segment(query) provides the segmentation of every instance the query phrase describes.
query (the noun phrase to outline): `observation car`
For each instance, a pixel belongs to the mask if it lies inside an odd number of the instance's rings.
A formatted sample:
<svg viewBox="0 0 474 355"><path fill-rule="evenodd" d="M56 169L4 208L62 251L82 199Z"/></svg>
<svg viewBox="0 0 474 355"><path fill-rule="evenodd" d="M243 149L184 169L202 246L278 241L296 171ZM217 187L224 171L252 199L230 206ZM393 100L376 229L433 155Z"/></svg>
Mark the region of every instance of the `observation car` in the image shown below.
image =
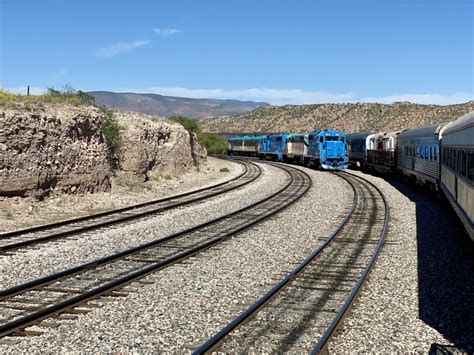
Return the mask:
<svg viewBox="0 0 474 355"><path fill-rule="evenodd" d="M336 130L327 130L317 131L317 130L310 133L308 137L308 144L307 153L304 157L304 163L308 165L314 165L323 169L331 170L342 169L347 169L349 160L347 152L347 146L346 137L343 132Z"/></svg>
<svg viewBox="0 0 474 355"><path fill-rule="evenodd" d="M438 191L438 185L440 177L440 141L443 131L448 126L445 124L434 124L404 131L397 136L397 168L400 173L432 188Z"/></svg>
<svg viewBox="0 0 474 355"><path fill-rule="evenodd" d="M366 161L367 137L374 133L364 132L360 132L362 133L357 133L347 134L346 137L348 145L349 166L354 167L362 168Z"/></svg>
<svg viewBox="0 0 474 355"><path fill-rule="evenodd" d="M474 112L471 112L445 127L441 144L442 149L441 154L441 189L461 220L470 238L474 241L474 233L473 229L474 221Z"/></svg>
<svg viewBox="0 0 474 355"><path fill-rule="evenodd" d="M368 135L366 139L366 165L379 172L389 172L396 171L396 145L397 135L401 132L397 131L398 132L381 132Z"/></svg>

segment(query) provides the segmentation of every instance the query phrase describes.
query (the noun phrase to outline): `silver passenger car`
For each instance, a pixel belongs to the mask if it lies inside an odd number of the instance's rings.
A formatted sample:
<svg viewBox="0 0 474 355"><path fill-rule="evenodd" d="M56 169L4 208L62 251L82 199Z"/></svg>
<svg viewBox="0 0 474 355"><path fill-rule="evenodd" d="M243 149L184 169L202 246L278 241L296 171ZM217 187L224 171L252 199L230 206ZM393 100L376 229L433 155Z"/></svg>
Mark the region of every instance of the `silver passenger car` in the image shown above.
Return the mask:
<svg viewBox="0 0 474 355"><path fill-rule="evenodd" d="M447 125L445 124L434 124L408 130L403 132L398 135L397 150L397 167L400 172L405 175L431 187L437 189L440 176L440 141L443 131Z"/></svg>
<svg viewBox="0 0 474 355"><path fill-rule="evenodd" d="M441 180L441 188L445 194L463 223L471 239L474 240L474 154L474 112L471 112L451 124L445 129L442 141Z"/></svg>

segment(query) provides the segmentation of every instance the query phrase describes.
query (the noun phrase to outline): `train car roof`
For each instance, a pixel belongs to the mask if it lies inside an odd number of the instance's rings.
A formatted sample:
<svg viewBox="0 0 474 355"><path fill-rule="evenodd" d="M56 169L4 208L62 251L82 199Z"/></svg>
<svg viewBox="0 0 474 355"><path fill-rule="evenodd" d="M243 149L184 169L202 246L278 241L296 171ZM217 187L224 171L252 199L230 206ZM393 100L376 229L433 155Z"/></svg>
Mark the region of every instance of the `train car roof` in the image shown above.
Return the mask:
<svg viewBox="0 0 474 355"><path fill-rule="evenodd" d="M229 137L228 140L256 140L266 138L266 136L232 136L234 137Z"/></svg>
<svg viewBox="0 0 474 355"><path fill-rule="evenodd" d="M374 133L372 132L360 132L356 133L346 134L346 137L351 140L364 139L370 135Z"/></svg>
<svg viewBox="0 0 474 355"><path fill-rule="evenodd" d="M345 133L339 130L315 130L310 133L312 135L319 135L323 134L325 135L329 134L340 135L345 137L346 136Z"/></svg>
<svg viewBox="0 0 474 355"><path fill-rule="evenodd" d="M309 134L307 133L292 133L287 135L294 136L306 136Z"/></svg>
<svg viewBox="0 0 474 355"><path fill-rule="evenodd" d="M447 126L443 134L446 135L474 126L474 111L463 116L457 120Z"/></svg>
<svg viewBox="0 0 474 355"><path fill-rule="evenodd" d="M307 133L294 133L286 135L291 138L294 137L301 137L305 138L309 136L308 135Z"/></svg>
<svg viewBox="0 0 474 355"><path fill-rule="evenodd" d="M441 128L447 124L445 123L441 123L443 124L435 123L437 124L432 124L407 130L400 133L398 136L399 139L407 139L412 138L429 137L434 136L440 133Z"/></svg>
<svg viewBox="0 0 474 355"><path fill-rule="evenodd" d="M368 135L372 137L382 138L386 138L397 137L402 131L394 131L390 132L377 132L370 134Z"/></svg>

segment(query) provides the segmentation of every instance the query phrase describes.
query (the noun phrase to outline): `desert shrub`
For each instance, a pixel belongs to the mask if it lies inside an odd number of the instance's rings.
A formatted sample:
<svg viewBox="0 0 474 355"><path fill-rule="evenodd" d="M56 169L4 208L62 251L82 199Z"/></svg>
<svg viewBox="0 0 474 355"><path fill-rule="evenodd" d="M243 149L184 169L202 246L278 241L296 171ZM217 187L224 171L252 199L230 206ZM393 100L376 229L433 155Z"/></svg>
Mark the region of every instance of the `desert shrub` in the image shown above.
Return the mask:
<svg viewBox="0 0 474 355"><path fill-rule="evenodd" d="M48 88L47 92L42 95L37 96L42 97L47 100L50 100L54 102L62 102L60 101L66 102L77 105L81 104L88 105L95 105L95 98L91 95L84 92L80 90L76 90L69 86L65 86L63 89L59 90L55 89L54 87Z"/></svg>
<svg viewBox="0 0 474 355"><path fill-rule="evenodd" d="M120 157L120 151L122 144L122 139L119 124L113 116L113 110L101 108L102 116L101 128L106 144L108 148L108 159L110 164L113 169L118 169L119 165Z"/></svg>
<svg viewBox="0 0 474 355"><path fill-rule="evenodd" d="M153 181L168 180L172 180L174 176L168 173L164 174L154 171L148 171L147 174L148 180Z"/></svg>
<svg viewBox="0 0 474 355"><path fill-rule="evenodd" d="M188 132L197 134L196 135L199 143L205 147L208 153L213 154L217 154L224 153L227 148L227 141L223 138L213 134L203 132L199 124L198 120L182 116L174 116L169 118L171 121L176 122L182 125Z"/></svg>

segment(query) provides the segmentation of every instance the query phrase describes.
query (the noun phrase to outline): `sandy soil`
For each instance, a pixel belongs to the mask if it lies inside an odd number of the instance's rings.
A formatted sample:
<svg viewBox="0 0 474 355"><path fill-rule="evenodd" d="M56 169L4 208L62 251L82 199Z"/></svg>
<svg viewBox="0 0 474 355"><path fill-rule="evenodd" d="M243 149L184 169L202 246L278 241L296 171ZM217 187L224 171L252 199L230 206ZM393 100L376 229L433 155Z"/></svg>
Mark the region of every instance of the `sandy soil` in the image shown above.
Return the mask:
<svg viewBox="0 0 474 355"><path fill-rule="evenodd" d="M0 232L24 228L35 225L43 224L125 206L180 193L229 179L242 171L240 165L208 156L208 161L199 172L190 172L178 177L157 174L150 176L150 181L144 182L136 177L124 175L114 177L111 192L79 195L65 195L53 196L44 201L39 202L32 198L10 197L0 197Z"/></svg>

